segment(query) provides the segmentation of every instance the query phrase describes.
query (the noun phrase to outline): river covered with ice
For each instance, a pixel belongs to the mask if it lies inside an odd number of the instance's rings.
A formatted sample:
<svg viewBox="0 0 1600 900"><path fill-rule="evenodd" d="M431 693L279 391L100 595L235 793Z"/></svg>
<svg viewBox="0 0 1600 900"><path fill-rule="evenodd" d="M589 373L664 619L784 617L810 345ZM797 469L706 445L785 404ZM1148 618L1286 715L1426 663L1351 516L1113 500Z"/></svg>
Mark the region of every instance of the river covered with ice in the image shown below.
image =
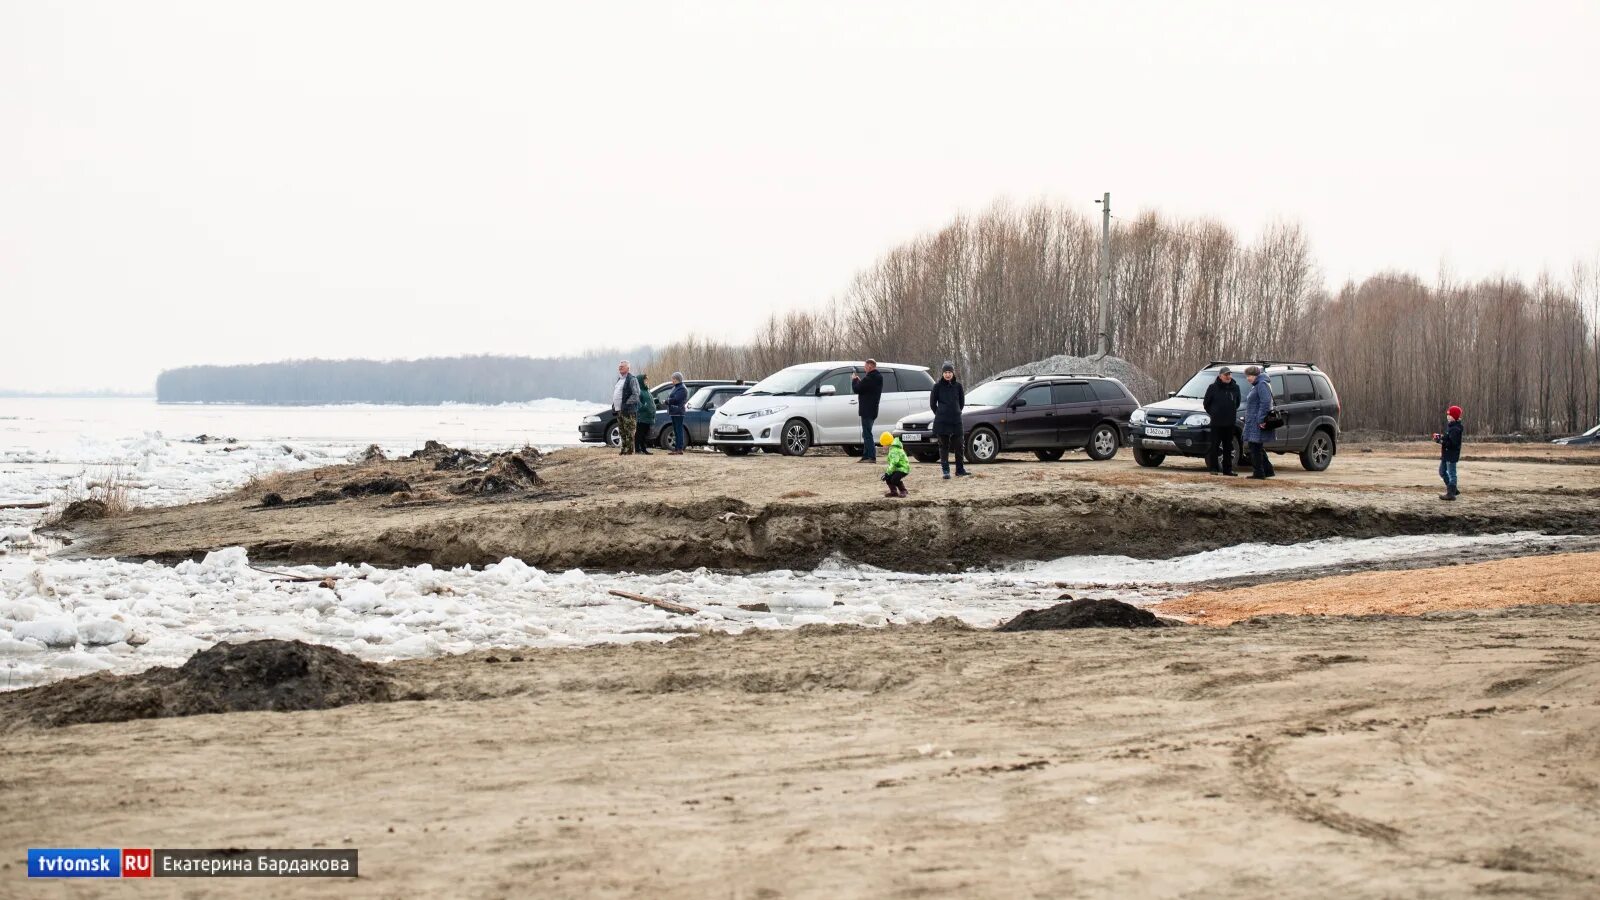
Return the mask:
<svg viewBox="0 0 1600 900"><path fill-rule="evenodd" d="M734 575L705 570L654 573L546 572L511 558L485 567L381 569L353 562L330 567L254 567L240 548L227 548L179 565L57 558L31 537L43 511L13 508L0 521L0 690L96 671L132 672L154 665L174 665L215 642L271 637L321 642L373 661L428 656L492 647L578 646L605 642L662 641L687 634L825 623L872 625L925 622L949 615L976 626L992 626L1026 609L1051 604L1066 589L1141 603L1181 594L1184 584L1225 578L1402 561L1460 549L1502 546L1534 549L1561 539L1531 534L1336 539L1284 546L1245 544L1174 559L1081 556L950 575L907 574L832 559L815 570ZM135 503L154 505L200 500L272 471L332 464L374 442L391 454L408 452L429 439L487 449L570 444L591 404L556 400L503 406L258 408L159 406L148 400L0 400L0 505L58 500L78 482L115 470L132 485ZM695 607L696 615L675 614L611 594L616 589ZM201 433L228 439L217 443L194 443Z"/></svg>

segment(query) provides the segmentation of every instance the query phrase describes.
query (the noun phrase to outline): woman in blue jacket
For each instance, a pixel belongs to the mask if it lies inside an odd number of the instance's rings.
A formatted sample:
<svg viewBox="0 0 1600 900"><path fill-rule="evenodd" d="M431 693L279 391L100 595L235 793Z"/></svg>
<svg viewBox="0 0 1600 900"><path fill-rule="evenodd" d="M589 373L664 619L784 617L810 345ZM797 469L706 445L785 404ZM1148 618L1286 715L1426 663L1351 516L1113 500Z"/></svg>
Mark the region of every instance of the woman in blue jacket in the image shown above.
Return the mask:
<svg viewBox="0 0 1600 900"><path fill-rule="evenodd" d="M1248 366L1245 371L1250 387L1246 399L1244 413L1244 435L1250 451L1253 474L1249 477L1253 479L1266 479L1274 476L1275 472L1264 448L1264 444L1274 439L1274 432L1263 428L1264 421L1273 407L1273 396L1268 378L1258 366Z"/></svg>
<svg viewBox="0 0 1600 900"><path fill-rule="evenodd" d="M681 455L686 445L686 436L684 422L688 392L681 372L674 371L671 377L674 386L667 399L667 409L672 425L675 441L674 448L669 455Z"/></svg>

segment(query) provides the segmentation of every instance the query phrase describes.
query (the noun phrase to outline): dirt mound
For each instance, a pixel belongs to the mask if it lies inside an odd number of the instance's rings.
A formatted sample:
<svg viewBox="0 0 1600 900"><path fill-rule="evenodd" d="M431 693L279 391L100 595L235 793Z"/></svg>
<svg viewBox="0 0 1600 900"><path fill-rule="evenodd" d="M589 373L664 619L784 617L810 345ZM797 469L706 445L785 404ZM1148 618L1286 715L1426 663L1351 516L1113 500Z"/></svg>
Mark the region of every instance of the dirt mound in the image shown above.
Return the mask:
<svg viewBox="0 0 1600 900"><path fill-rule="evenodd" d="M72 502L66 506L60 515L58 521L62 523L97 520L105 517L110 509L104 501L96 499L85 499Z"/></svg>
<svg viewBox="0 0 1600 900"><path fill-rule="evenodd" d="M411 491L411 486L407 481L391 476L385 476L369 480L350 482L342 486L340 490L341 495L348 498L376 495L386 495Z"/></svg>
<svg viewBox="0 0 1600 900"><path fill-rule="evenodd" d="M1166 627L1166 623L1151 612L1117 600L1083 598L1061 603L1043 610L1027 610L996 628L1000 632L1094 628L1153 628Z"/></svg>
<svg viewBox="0 0 1600 900"><path fill-rule="evenodd" d="M387 702L393 699L390 681L380 668L332 648L296 641L262 640L236 644L222 643L196 654L178 668L157 667L131 676L94 675L0 695L0 730L26 722L48 727L242 711L288 711L326 709L357 703Z"/></svg>
<svg viewBox="0 0 1600 900"><path fill-rule="evenodd" d="M989 379L1020 375L1061 374L1096 374L1116 378L1142 403L1153 402L1164 395L1157 381L1145 371L1122 359L1110 356L1100 359L1062 355L1057 355L1043 360L1018 366L996 374Z"/></svg>

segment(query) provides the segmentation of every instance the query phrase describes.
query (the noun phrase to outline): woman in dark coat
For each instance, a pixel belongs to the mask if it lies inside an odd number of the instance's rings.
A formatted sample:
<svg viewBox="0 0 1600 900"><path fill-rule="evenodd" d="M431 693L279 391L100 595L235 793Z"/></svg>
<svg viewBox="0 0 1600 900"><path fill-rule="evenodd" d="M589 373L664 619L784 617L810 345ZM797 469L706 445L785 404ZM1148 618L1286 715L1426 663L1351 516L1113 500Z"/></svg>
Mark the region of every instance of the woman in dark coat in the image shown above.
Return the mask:
<svg viewBox="0 0 1600 900"><path fill-rule="evenodd" d="M1250 387L1245 400L1244 425L1244 438L1250 449L1253 472L1250 479L1264 479L1273 477L1275 473L1263 445L1274 439L1274 432L1263 428L1263 424L1274 403L1268 376L1257 366L1250 366L1245 370Z"/></svg>
<svg viewBox="0 0 1600 900"><path fill-rule="evenodd" d="M681 372L673 372L671 378L674 386L667 399L667 410L671 420L674 436L674 448L669 455L681 455L686 445L686 436L684 420L689 395Z"/></svg>
<svg viewBox="0 0 1600 900"><path fill-rule="evenodd" d="M949 458L953 452L955 459L957 476L968 476L964 463L963 432L961 414L964 403L964 388L955 378L954 363L946 362L942 368L942 376L930 392L930 407L934 414L933 432L938 438L942 471L945 480L951 477Z"/></svg>

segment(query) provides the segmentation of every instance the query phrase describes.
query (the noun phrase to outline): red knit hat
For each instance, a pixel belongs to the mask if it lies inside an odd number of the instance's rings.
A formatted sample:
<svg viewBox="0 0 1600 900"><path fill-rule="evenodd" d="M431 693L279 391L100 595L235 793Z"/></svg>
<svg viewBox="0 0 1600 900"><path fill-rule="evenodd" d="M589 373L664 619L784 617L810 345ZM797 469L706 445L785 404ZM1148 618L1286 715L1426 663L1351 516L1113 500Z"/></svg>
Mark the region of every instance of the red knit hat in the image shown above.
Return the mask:
<svg viewBox="0 0 1600 900"><path fill-rule="evenodd" d="M1462 407L1453 405L1447 409L1447 415L1452 418L1460 419L1462 416Z"/></svg>

